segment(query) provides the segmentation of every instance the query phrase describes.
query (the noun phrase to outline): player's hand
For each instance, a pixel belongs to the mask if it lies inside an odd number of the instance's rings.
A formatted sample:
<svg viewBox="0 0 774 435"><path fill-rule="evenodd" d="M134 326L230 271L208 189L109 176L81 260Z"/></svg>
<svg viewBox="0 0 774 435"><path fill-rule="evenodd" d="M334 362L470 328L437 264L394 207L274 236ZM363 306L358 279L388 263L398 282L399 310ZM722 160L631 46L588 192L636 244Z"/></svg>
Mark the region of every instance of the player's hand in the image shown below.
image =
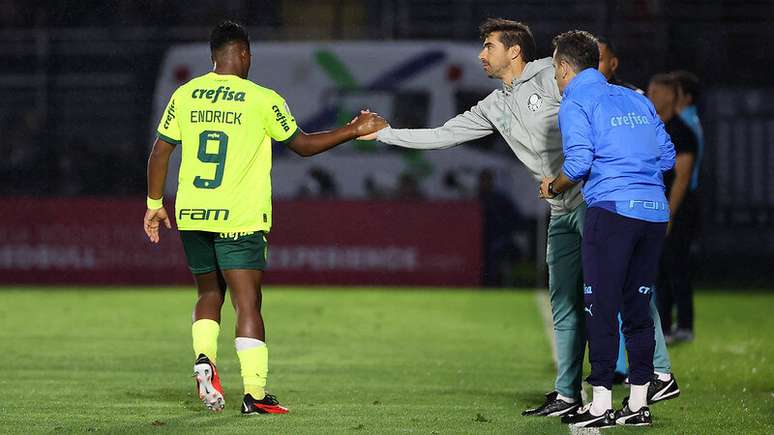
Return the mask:
<svg viewBox="0 0 774 435"><path fill-rule="evenodd" d="M164 207L157 209L147 209L144 219L144 230L149 239L153 243L159 243L159 229L161 221L165 224L166 228L171 229L171 222Z"/></svg>
<svg viewBox="0 0 774 435"><path fill-rule="evenodd" d="M671 217L668 223L666 232L666 236L668 236L670 235L673 224L673 219L672 221Z"/></svg>
<svg viewBox="0 0 774 435"><path fill-rule="evenodd" d="M357 135L357 140L372 140L376 139L377 133L380 130L389 126L386 120L377 114L377 113L366 110L362 110L359 115L354 118L349 124L354 127Z"/></svg>
<svg viewBox="0 0 774 435"><path fill-rule="evenodd" d="M538 197L542 199L550 199L554 197L556 195L552 195L549 191L548 187L551 182L553 182L553 178L549 178L545 177L542 181L539 187L539 193Z"/></svg>

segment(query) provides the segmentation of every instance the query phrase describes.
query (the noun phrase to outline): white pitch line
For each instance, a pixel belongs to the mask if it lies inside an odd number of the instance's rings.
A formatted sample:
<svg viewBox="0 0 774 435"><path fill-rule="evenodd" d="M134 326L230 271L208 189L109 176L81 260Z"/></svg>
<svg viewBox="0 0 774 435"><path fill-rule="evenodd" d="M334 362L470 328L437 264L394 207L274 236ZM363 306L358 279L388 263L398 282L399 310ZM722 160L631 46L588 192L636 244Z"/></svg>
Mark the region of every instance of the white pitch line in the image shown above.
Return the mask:
<svg viewBox="0 0 774 435"><path fill-rule="evenodd" d="M535 294L537 304L543 320L545 334L549 339L554 366L556 367L558 362L557 355L556 341L554 332L551 308L547 290L537 290ZM602 432L597 428L581 428L570 425L568 425L568 430L571 435L598 435ZM585 396L584 392L583 390L581 395Z"/></svg>

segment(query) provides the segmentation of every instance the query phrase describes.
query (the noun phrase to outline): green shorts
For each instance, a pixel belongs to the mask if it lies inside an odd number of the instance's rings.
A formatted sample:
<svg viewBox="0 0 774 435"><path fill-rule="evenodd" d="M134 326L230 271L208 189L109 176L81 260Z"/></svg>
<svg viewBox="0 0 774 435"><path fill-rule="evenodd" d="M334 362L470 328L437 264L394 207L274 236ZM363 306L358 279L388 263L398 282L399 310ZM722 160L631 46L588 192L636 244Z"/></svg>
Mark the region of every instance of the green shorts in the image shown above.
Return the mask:
<svg viewBox="0 0 774 435"><path fill-rule="evenodd" d="M264 231L260 231L245 233L219 233L200 231L179 231L189 267L193 274L203 274L212 272L216 270L244 269L265 270L268 252L268 246Z"/></svg>

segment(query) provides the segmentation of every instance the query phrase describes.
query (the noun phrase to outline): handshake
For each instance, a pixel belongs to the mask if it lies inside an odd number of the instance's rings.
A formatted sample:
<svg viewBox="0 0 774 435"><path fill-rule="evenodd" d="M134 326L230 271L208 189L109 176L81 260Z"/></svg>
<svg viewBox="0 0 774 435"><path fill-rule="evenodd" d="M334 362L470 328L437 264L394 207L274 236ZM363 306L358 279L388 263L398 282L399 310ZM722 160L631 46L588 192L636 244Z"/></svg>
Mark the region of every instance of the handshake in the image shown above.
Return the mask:
<svg viewBox="0 0 774 435"><path fill-rule="evenodd" d="M377 114L366 109L362 111L346 125L352 126L355 130L356 139L366 141L371 140L375 140L379 131L390 126L385 119Z"/></svg>

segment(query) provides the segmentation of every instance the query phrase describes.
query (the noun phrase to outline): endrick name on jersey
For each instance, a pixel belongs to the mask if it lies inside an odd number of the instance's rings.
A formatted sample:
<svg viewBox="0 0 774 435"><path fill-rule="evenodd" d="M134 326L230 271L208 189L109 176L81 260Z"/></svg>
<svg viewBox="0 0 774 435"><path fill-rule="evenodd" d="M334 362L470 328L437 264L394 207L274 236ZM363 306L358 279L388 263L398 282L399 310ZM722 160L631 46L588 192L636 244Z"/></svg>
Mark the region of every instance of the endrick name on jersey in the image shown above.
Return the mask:
<svg viewBox="0 0 774 435"><path fill-rule="evenodd" d="M242 112L211 110L192 110L190 113L190 123L221 123L237 125L242 125L241 120Z"/></svg>

